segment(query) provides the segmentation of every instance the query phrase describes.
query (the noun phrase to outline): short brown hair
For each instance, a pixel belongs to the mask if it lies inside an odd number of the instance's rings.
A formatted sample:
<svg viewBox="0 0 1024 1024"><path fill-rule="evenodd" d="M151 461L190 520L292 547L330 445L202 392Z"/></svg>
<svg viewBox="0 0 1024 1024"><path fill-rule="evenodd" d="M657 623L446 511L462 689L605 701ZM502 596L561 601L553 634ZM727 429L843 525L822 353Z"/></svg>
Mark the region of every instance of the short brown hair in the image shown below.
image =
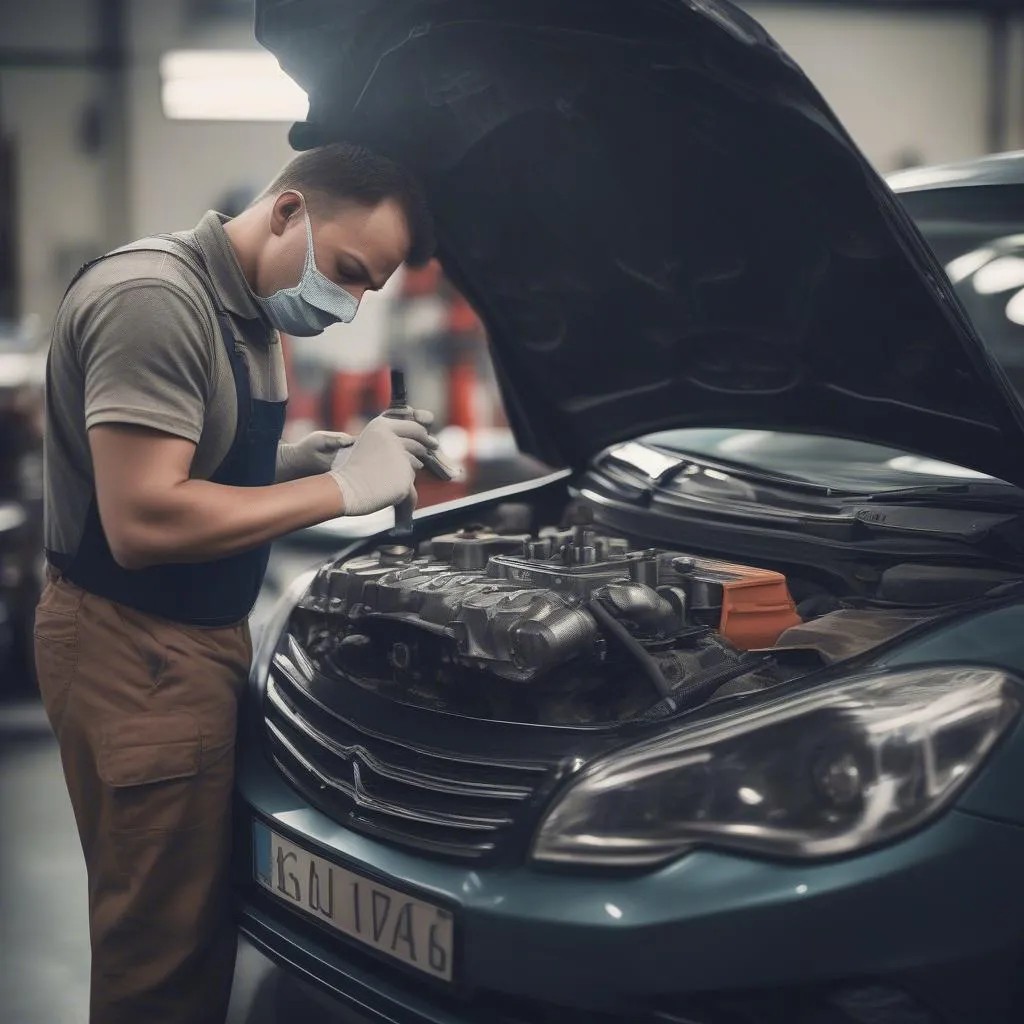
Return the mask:
<svg viewBox="0 0 1024 1024"><path fill-rule="evenodd" d="M433 221L422 189L412 174L395 162L364 147L348 143L332 143L299 153L283 168L256 201L292 189L302 193L312 211L320 212L332 203L345 200L372 207L387 199L395 199L403 211L410 234L410 249L406 262L413 267L422 266L432 258L436 246Z"/></svg>

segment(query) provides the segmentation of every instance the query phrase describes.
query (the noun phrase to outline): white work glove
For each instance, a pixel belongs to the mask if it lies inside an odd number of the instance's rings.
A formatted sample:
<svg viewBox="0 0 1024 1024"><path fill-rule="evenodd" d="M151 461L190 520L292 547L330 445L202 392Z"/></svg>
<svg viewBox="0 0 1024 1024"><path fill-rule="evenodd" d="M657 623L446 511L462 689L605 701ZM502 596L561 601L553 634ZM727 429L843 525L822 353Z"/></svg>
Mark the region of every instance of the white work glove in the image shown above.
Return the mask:
<svg viewBox="0 0 1024 1024"><path fill-rule="evenodd" d="M397 430L394 424L406 424L412 421L426 428L430 426L434 419L434 414L428 410L416 409L414 411L415 420L411 421L398 418L393 418L385 414L378 415L371 423L379 422L393 431ZM337 450L331 468L335 470L339 469L345 462L352 449L348 447ZM439 447L439 442L437 438L427 432L426 436L425 447L432 451ZM417 470L423 465L416 465Z"/></svg>
<svg viewBox="0 0 1024 1024"><path fill-rule="evenodd" d="M350 434L328 431L317 431L307 435L295 444L282 443L278 445L276 463L275 482L279 483L330 471L337 452L354 444L355 438Z"/></svg>
<svg viewBox="0 0 1024 1024"><path fill-rule="evenodd" d="M427 427L431 426L434 420L434 415L431 411L424 409L413 409L414 419L417 422ZM384 416L383 412L381 415Z"/></svg>
<svg viewBox="0 0 1024 1024"><path fill-rule="evenodd" d="M353 445L338 451L329 472L342 493L345 515L366 515L397 504L415 493L413 486L415 471L422 467L422 459L437 447L438 442L428 434L426 426L416 421L377 417L369 423L357 437Z"/></svg>

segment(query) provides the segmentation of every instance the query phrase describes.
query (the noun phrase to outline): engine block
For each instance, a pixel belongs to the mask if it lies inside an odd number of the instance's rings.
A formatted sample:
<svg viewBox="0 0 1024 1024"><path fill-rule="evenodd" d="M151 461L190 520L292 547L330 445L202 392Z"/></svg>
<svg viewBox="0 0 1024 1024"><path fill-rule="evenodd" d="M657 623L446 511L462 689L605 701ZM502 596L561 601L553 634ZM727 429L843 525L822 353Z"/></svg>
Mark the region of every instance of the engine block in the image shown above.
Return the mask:
<svg viewBox="0 0 1024 1024"><path fill-rule="evenodd" d="M442 645L441 661L527 684L574 660L602 662L612 631L653 652L671 650L683 636L713 630L739 650L771 646L782 631L799 621L783 575L660 549L634 549L626 539L603 535L586 523L563 530L551 528L536 534L498 534L482 528L435 537L417 550L403 546L386 546L327 568L315 579L309 599L355 643L376 635L385 622L402 629L389 631L389 664L401 673L413 659L408 638L419 633L433 635Z"/></svg>

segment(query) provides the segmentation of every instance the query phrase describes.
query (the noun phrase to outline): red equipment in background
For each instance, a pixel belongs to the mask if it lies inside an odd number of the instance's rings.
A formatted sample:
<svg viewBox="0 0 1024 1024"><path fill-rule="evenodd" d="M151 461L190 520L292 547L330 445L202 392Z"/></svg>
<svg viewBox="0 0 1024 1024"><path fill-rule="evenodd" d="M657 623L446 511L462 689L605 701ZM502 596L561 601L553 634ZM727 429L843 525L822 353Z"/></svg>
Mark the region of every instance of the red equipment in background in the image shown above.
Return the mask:
<svg viewBox="0 0 1024 1024"><path fill-rule="evenodd" d="M331 429L340 430L353 430L360 421L365 421L386 408L390 400L389 367L382 367L374 370L361 372L339 371L333 375L327 397L326 417Z"/></svg>
<svg viewBox="0 0 1024 1024"><path fill-rule="evenodd" d="M463 463L464 472L459 481L449 484L426 478L419 482L421 505L461 497L472 489L475 465L474 431L477 427L476 399L478 384L476 364L485 336L482 324L465 298L446 281L439 263L435 259L422 268L407 271L403 281L401 302L414 302L420 297L441 298L445 304L445 315L440 331L434 338L421 340L420 344L430 344L439 371L445 375L446 394L445 425L462 428L466 433L466 453Z"/></svg>
<svg viewBox="0 0 1024 1024"><path fill-rule="evenodd" d="M436 259L419 269L404 268L398 289L389 300L388 325L390 359L407 371L413 403L417 396L416 378L426 373L431 379L423 389L436 414L436 428L456 427L465 433L458 441L464 473L455 483L443 483L423 473L417 481L421 506L453 500L473 491L479 468L477 462L480 441L487 443L493 429L506 426L500 401L481 382L481 360L486 358L486 331L468 302L446 279ZM384 365L370 369L326 371L314 386L307 371L305 388L300 387L301 374L292 373L293 361L286 338L284 348L291 389L288 418L297 431L320 428L351 432L359 431L366 421L386 409L390 401L390 367Z"/></svg>

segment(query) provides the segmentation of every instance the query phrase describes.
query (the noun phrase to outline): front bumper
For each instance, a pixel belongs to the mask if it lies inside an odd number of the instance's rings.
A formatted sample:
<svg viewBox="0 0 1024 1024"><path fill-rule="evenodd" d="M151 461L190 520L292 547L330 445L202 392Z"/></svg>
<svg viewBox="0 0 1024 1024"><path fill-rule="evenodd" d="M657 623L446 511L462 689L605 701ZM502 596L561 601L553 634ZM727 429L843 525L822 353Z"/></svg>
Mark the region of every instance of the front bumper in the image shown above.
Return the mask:
<svg viewBox="0 0 1024 1024"><path fill-rule="evenodd" d="M333 992L339 1000L374 1021L449 1023L498 1019L478 1007L517 1002L623 1014L670 1005L698 993L814 986L851 978L889 978L942 965L997 956L1018 946L1024 931L1024 828L955 810L902 842L852 858L817 864L782 864L700 849L656 871L634 876L554 873L526 866L486 870L428 860L353 833L308 807L252 744L242 751L239 766L238 890L241 930L268 955ZM252 880L251 821L257 816L302 846L353 870L457 907L456 984L444 987L305 921L298 912L258 890Z"/></svg>

